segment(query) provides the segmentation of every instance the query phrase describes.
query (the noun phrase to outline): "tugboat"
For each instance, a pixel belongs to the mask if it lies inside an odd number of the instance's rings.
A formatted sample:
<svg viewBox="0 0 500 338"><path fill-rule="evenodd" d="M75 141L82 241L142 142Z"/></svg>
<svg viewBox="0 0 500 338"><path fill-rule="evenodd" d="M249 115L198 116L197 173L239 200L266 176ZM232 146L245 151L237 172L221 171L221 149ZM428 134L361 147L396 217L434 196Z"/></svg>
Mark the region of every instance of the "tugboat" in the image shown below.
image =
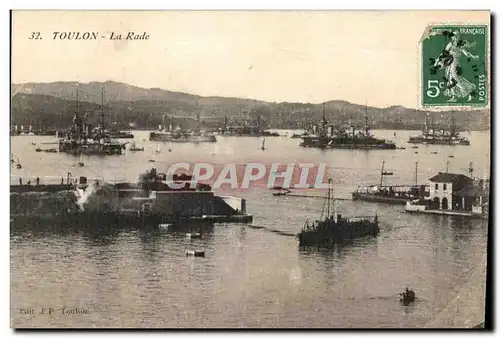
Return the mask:
<svg viewBox="0 0 500 338"><path fill-rule="evenodd" d="M408 306L409 304L414 302L416 297L415 293L413 290L409 289L406 287L405 291L402 293L400 293L400 299L401 303L405 306Z"/></svg>
<svg viewBox="0 0 500 338"><path fill-rule="evenodd" d="M329 187L324 209L321 218L311 225L306 222L302 231L298 234L299 242L299 246L333 247L336 245L345 243L361 237L370 236L376 237L379 233L378 218L376 214L374 217L364 217L342 218L341 214L330 213L334 209L330 207L334 200L332 196L332 180L329 178Z"/></svg>
<svg viewBox="0 0 500 338"><path fill-rule="evenodd" d="M368 150L373 149L396 149L396 143L383 139L378 139L371 135L368 122L367 107L365 109L365 125L364 129L357 132L355 126L351 126L349 132L343 129L335 130L333 126L329 126L325 116L325 104L323 104L323 115L319 129L319 133L314 134L314 128L312 134L307 136L302 137L302 142L299 146L317 148L354 149L364 149Z"/></svg>
<svg viewBox="0 0 500 338"><path fill-rule="evenodd" d="M427 113L424 127L420 136L411 136L408 141L408 143L413 144L427 144L450 145L470 145L470 141L466 138L460 135L456 128L455 121L453 116L451 120L450 131L436 131L430 122L430 118L429 113Z"/></svg>

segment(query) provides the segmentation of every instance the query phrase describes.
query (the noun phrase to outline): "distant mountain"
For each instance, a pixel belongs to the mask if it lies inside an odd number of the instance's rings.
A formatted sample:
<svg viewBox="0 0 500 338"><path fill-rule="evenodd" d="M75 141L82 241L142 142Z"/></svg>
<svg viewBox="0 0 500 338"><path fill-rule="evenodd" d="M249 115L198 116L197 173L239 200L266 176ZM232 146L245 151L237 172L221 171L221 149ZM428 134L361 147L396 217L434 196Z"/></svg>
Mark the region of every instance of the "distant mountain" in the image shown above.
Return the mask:
<svg viewBox="0 0 500 338"><path fill-rule="evenodd" d="M227 97L208 97L154 88L147 89L113 81L101 82L78 83L78 93L79 99L78 110L81 114L86 113L93 122L98 123L101 107L101 89L104 90L105 115L107 120L123 127L131 123L144 128L156 128L165 114L168 123L173 122L191 125L198 114L205 125L211 126L220 125L225 115L231 120L253 119L260 115L264 126L279 128L303 127L320 119L324 109L327 120L332 123L359 124L364 123L365 110L372 126L381 128L412 129L420 128L424 122L426 112L399 106L393 106L385 108L367 107L339 100L328 101L324 104L297 103L289 102L274 103L256 100ZM70 123L72 117L77 110L76 97L77 82L55 82L51 83L29 83L12 85L12 123L16 124L51 125L57 126ZM434 124L447 125L452 115L458 125L466 129L488 129L490 122L490 110L478 110L473 112L459 111L433 112L431 114Z"/></svg>

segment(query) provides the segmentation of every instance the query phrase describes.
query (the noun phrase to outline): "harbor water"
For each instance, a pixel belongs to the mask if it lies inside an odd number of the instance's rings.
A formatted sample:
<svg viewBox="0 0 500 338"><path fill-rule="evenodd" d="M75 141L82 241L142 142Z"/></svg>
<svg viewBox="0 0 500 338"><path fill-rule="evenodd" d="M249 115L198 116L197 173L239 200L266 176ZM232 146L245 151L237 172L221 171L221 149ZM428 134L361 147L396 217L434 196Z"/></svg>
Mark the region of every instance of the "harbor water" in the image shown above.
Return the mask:
<svg viewBox="0 0 500 338"><path fill-rule="evenodd" d="M345 216L379 216L380 232L377 238L365 238L332 250L299 249L296 235L306 220L313 221L321 215L324 199L273 195L269 189L257 188L223 192L247 199L247 212L255 216L252 224L221 224L205 231L202 238L186 238L185 233L166 230L147 230L70 231L45 229L31 230L11 229L11 325L15 327L171 327L202 328L277 327L285 328L326 327L383 328L439 326L435 321L446 313L457 316L449 307L464 290L471 290L467 307L456 310L463 319L454 318L453 326L473 326L484 320L484 283L474 271L486 264L488 220L458 218L434 215L413 215L404 213L404 207L358 201L340 200L335 203L335 210ZM327 176L333 179L335 197L347 200L358 185L379 184L381 163L385 160L385 169L395 174L385 178L385 184L413 184L415 179L415 164L418 160L418 184L425 184L429 178L448 167L449 172L467 174L472 161L476 177L489 176L490 158L489 132L470 132L471 146L419 145L417 150L406 143L412 131L374 130L375 137L396 138L397 150L325 150L299 147L300 139L281 137L266 137L266 151L261 151L262 137L218 137L216 144L162 143L158 153L158 143L147 141L149 132L134 132L136 147L145 147L143 152L128 152L120 156L72 156L67 154L35 152L35 147L56 148L54 137L34 136L11 137L11 151L15 160L22 164L22 170L11 166L12 184L51 176L56 184L71 171L72 176L102 177L107 180L136 180L139 174L154 166L160 170L176 162L239 163L324 163L328 165ZM407 307L400 305L398 294L407 286L416 290L417 302ZM205 249L205 257L186 257L185 249ZM84 309L84 313L61 313L61 307ZM56 309L51 315L39 314L41 308ZM22 308L34 308L35 314L20 314ZM466 288L472 281L483 287ZM82 168L76 164L80 161L86 163ZM472 317L477 323L468 324Z"/></svg>

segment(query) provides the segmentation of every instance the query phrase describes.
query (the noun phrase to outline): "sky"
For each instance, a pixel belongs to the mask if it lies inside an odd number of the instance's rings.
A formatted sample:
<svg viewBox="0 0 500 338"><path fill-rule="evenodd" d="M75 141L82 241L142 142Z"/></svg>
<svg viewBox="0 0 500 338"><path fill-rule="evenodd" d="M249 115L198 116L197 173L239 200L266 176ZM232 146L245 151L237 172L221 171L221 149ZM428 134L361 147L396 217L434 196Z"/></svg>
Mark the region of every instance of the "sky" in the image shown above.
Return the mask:
<svg viewBox="0 0 500 338"><path fill-rule="evenodd" d="M145 88L159 87L163 89L207 96L225 96L247 98L278 102L306 102L317 103L338 99L360 104L381 107L400 105L411 108L419 108L419 93L420 61L419 40L429 24L448 23L489 24L489 11L211 11L14 11L12 22L12 83L68 81L118 81ZM98 32L98 40L66 40L54 39L54 32ZM128 32L149 34L149 40L109 40L111 33L125 37ZM30 39L33 33L42 39Z"/></svg>

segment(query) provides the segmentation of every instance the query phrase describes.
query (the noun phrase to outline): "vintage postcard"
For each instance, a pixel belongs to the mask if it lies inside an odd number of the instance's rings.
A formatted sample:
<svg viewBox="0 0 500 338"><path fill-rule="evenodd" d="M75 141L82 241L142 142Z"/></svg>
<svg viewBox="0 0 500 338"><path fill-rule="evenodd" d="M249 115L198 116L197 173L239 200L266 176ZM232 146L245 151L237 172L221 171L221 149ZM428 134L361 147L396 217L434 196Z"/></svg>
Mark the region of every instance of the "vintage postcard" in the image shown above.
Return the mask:
<svg viewBox="0 0 500 338"><path fill-rule="evenodd" d="M490 11L38 11L16 10L11 12L10 209L10 324L12 328L467 328L490 326L485 312L491 164Z"/></svg>

